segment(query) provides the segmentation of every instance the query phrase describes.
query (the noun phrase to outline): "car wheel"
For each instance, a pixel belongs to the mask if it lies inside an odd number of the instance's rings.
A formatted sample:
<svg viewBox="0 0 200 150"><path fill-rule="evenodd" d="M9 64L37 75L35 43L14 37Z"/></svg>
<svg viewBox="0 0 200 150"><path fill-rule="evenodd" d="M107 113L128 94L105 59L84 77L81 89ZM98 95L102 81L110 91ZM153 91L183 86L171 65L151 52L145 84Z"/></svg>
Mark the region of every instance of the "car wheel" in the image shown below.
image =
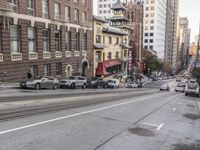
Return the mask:
<svg viewBox="0 0 200 150"><path fill-rule="evenodd" d="M71 85L71 89L75 89L76 87L75 83L72 83Z"/></svg>
<svg viewBox="0 0 200 150"><path fill-rule="evenodd" d="M41 88L39 83L38 82L35 86L35 89L38 90Z"/></svg>
<svg viewBox="0 0 200 150"><path fill-rule="evenodd" d="M108 88L107 87L107 85L104 85L104 89Z"/></svg>
<svg viewBox="0 0 200 150"><path fill-rule="evenodd" d="M176 89L175 92L178 92Z"/></svg>
<svg viewBox="0 0 200 150"><path fill-rule="evenodd" d="M53 89L56 90L58 88L58 84L54 84Z"/></svg>
<svg viewBox="0 0 200 150"><path fill-rule="evenodd" d="M60 88L62 89L63 87L61 84Z"/></svg>
<svg viewBox="0 0 200 150"><path fill-rule="evenodd" d="M197 94L197 97L200 97L200 94Z"/></svg>
<svg viewBox="0 0 200 150"><path fill-rule="evenodd" d="M86 84L83 84L82 89L85 89L86 88Z"/></svg>
<svg viewBox="0 0 200 150"><path fill-rule="evenodd" d="M185 97L186 96L189 94L185 93Z"/></svg>

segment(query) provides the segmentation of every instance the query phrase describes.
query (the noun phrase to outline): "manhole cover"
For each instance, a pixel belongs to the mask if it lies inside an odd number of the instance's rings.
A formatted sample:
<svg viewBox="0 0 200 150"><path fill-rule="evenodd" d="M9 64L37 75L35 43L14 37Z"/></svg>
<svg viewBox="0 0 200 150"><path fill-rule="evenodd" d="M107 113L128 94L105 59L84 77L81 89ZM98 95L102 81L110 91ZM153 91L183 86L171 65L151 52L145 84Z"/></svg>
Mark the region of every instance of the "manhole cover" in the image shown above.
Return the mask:
<svg viewBox="0 0 200 150"><path fill-rule="evenodd" d="M173 150L200 150L200 143L198 142L194 142L196 143L186 144L174 144L174 146Z"/></svg>
<svg viewBox="0 0 200 150"><path fill-rule="evenodd" d="M148 129L137 127L133 128L129 128L129 132L132 132L130 133L135 134L141 136L155 136L156 134L156 133Z"/></svg>
<svg viewBox="0 0 200 150"><path fill-rule="evenodd" d="M195 105L189 104L186 106L193 108L195 108Z"/></svg>
<svg viewBox="0 0 200 150"><path fill-rule="evenodd" d="M200 119L200 114L196 114L188 113L189 114L184 114L183 116L190 119L197 120L195 119Z"/></svg>

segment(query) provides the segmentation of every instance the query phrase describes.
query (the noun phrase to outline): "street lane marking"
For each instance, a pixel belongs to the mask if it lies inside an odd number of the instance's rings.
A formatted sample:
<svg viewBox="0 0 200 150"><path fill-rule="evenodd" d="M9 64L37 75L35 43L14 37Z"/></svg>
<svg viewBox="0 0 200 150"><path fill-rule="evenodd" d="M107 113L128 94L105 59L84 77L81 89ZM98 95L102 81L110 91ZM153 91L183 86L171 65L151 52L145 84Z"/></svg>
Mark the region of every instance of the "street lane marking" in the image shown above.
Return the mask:
<svg viewBox="0 0 200 150"><path fill-rule="evenodd" d="M134 100L131 100L126 102L115 104L108 106L104 107L91 110L78 113L74 114L61 117L57 118L44 121L28 125L20 127L7 130L3 131L0 131L0 135L1 135L12 132L21 130L29 128L36 126L37 126L53 122L65 119L74 117L82 115L91 113L100 111L111 108L120 106L136 102L141 101L146 99L153 100L148 98L152 98L156 96L154 95L152 96L150 96Z"/></svg>
<svg viewBox="0 0 200 150"><path fill-rule="evenodd" d="M158 128L159 125L151 123L144 123L142 124L146 125Z"/></svg>
<svg viewBox="0 0 200 150"><path fill-rule="evenodd" d="M159 125L156 130L159 131L164 125L164 123L163 123Z"/></svg>

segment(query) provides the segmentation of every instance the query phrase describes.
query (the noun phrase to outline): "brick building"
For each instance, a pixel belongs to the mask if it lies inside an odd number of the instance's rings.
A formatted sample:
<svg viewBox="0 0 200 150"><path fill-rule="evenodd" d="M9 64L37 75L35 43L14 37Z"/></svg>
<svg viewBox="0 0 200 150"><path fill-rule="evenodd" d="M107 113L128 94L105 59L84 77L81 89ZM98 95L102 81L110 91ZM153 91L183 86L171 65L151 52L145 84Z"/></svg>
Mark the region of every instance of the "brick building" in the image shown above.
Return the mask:
<svg viewBox="0 0 200 150"><path fill-rule="evenodd" d="M1 0L0 5L0 74L6 72L8 81L18 81L26 77L29 70L31 71L33 75L49 75L60 78L74 74L81 74L87 76L92 76L93 58L92 17L93 17L92 10L93 0L8 0Z"/></svg>
<svg viewBox="0 0 200 150"><path fill-rule="evenodd" d="M129 20L128 25L132 30L129 37L130 41L129 40L131 47L132 45L132 54L133 62L132 62L136 67L140 67L141 69L141 65L143 61L143 11L143 2L141 1L130 1L132 2L124 3L125 9L126 7L125 15Z"/></svg>

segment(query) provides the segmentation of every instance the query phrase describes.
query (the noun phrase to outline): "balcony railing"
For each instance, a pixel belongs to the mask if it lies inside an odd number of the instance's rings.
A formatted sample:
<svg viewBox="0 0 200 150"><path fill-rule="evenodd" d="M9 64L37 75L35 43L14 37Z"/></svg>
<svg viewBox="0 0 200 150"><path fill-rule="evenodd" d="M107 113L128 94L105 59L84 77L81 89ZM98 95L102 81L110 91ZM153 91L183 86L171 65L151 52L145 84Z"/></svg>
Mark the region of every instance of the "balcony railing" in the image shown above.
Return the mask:
<svg viewBox="0 0 200 150"><path fill-rule="evenodd" d="M55 58L62 58L62 51L56 51L55 54Z"/></svg>
<svg viewBox="0 0 200 150"><path fill-rule="evenodd" d="M50 59L51 57L51 52L46 51L44 52L43 53L43 58L46 59Z"/></svg>
<svg viewBox="0 0 200 150"><path fill-rule="evenodd" d="M75 51L74 54L75 57L80 56L80 51Z"/></svg>
<svg viewBox="0 0 200 150"><path fill-rule="evenodd" d="M71 51L65 51L65 57L71 57L72 55Z"/></svg>
<svg viewBox="0 0 200 150"><path fill-rule="evenodd" d="M82 51L82 56L87 56L87 51Z"/></svg>
<svg viewBox="0 0 200 150"><path fill-rule="evenodd" d="M22 53L14 52L12 52L11 55L11 60L14 61L18 61L22 60Z"/></svg>
<svg viewBox="0 0 200 150"><path fill-rule="evenodd" d="M29 52L29 60L34 60L38 59L38 53L36 52Z"/></svg>
<svg viewBox="0 0 200 150"><path fill-rule="evenodd" d="M3 54L0 54L0 62L3 62Z"/></svg>

